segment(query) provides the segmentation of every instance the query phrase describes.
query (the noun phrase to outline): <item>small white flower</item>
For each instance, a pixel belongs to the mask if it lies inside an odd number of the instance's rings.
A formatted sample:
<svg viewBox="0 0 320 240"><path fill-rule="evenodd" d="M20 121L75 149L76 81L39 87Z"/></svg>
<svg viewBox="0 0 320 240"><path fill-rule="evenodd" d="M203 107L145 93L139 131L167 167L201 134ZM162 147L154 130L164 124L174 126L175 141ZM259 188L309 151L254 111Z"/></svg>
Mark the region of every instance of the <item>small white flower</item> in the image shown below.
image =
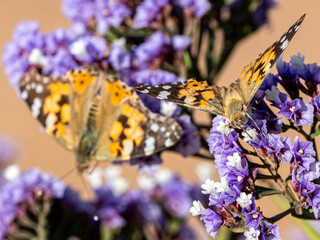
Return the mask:
<svg viewBox="0 0 320 240"><path fill-rule="evenodd" d="M161 185L166 184L172 177L172 173L169 169L161 168L163 169L159 169L155 175L156 182L160 184Z"/></svg>
<svg viewBox="0 0 320 240"><path fill-rule="evenodd" d="M268 88L265 92L266 94L266 99L270 101L274 102L278 99L279 99L280 90L275 87L277 86L272 86L270 91Z"/></svg>
<svg viewBox="0 0 320 240"><path fill-rule="evenodd" d="M305 56L300 53L297 53L297 55L293 55L290 60L290 63L295 66L299 69L304 69L304 64Z"/></svg>
<svg viewBox="0 0 320 240"><path fill-rule="evenodd" d="M113 178L111 182L110 180L110 185L112 190L115 195L116 196L120 196L127 191L129 184L127 180L122 177L118 177L114 179Z"/></svg>
<svg viewBox="0 0 320 240"><path fill-rule="evenodd" d="M3 175L4 177L7 181L11 181L14 180L18 178L20 174L20 170L18 165L16 164L14 164L9 166L3 171Z"/></svg>
<svg viewBox="0 0 320 240"><path fill-rule="evenodd" d="M241 158L238 152L233 153L233 156L227 156L228 163L227 161L226 165L229 167L234 167L238 169L242 169L241 162Z"/></svg>
<svg viewBox="0 0 320 240"><path fill-rule="evenodd" d="M160 113L166 116L171 117L177 108L177 104L170 102L163 101L161 102Z"/></svg>
<svg viewBox="0 0 320 240"><path fill-rule="evenodd" d="M246 133L244 130L241 134L243 137L243 141L248 142L257 140L257 133L255 129L249 127L247 128L246 129Z"/></svg>
<svg viewBox="0 0 320 240"><path fill-rule="evenodd" d="M216 126L215 130L223 134L228 135L229 135L229 134L233 129L232 130L229 126L228 127L229 123L226 119L225 123L224 121L220 121L218 126Z"/></svg>
<svg viewBox="0 0 320 240"><path fill-rule="evenodd" d="M207 194L216 195L217 193L215 185L215 182L213 180L207 179L204 184L201 185L201 189L202 187L203 191L200 191L204 194Z"/></svg>
<svg viewBox="0 0 320 240"><path fill-rule="evenodd" d="M205 182L205 180L211 178L215 169L213 165L214 164L209 164L201 163L196 166L196 173L201 183Z"/></svg>
<svg viewBox="0 0 320 240"><path fill-rule="evenodd" d="M151 189L155 186L155 180L152 178L148 176L146 176L142 175L144 176L140 176L137 178L137 182L139 186L142 190L147 191Z"/></svg>
<svg viewBox="0 0 320 240"><path fill-rule="evenodd" d="M105 169L105 173L104 174L105 178L111 180L120 176L122 172L122 170L119 166L115 166L111 165L111 166Z"/></svg>
<svg viewBox="0 0 320 240"><path fill-rule="evenodd" d="M78 40L74 42L70 45L69 49L72 55L80 57L88 57L89 55L87 51L85 42L81 39Z"/></svg>
<svg viewBox="0 0 320 240"><path fill-rule="evenodd" d="M48 62L48 60L44 55L39 48L33 48L29 56L28 55L28 60L30 64L38 64L44 66L46 66Z"/></svg>
<svg viewBox="0 0 320 240"><path fill-rule="evenodd" d="M246 240L257 240L259 239L260 231L258 230L256 230L252 227L251 227L245 232L244 233L245 238L246 236Z"/></svg>
<svg viewBox="0 0 320 240"><path fill-rule="evenodd" d="M192 216L197 216L205 213L206 211L206 210L203 206L200 201L195 201L197 200L193 201L193 205L190 209L190 214L191 212Z"/></svg>
<svg viewBox="0 0 320 240"><path fill-rule="evenodd" d="M229 185L225 177L221 177L220 180L220 182L216 182L214 183L215 187L217 193L223 193L228 191L229 189Z"/></svg>
<svg viewBox="0 0 320 240"><path fill-rule="evenodd" d="M252 202L251 197L252 199L252 194L247 194L249 195L245 194L247 193L241 192L239 197L236 200L239 205L243 208L244 208L250 205Z"/></svg>
<svg viewBox="0 0 320 240"><path fill-rule="evenodd" d="M85 175L90 184L93 188L98 188L102 186L103 180L103 170L101 168L97 167L89 174Z"/></svg>

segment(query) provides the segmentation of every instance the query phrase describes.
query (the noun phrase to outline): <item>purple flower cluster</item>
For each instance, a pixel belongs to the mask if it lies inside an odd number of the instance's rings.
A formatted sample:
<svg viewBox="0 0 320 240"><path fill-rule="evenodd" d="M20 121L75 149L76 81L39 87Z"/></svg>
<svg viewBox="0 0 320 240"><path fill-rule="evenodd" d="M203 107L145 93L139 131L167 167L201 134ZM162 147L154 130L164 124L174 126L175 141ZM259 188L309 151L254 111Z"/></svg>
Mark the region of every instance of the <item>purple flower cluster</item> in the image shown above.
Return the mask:
<svg viewBox="0 0 320 240"><path fill-rule="evenodd" d="M289 64L280 60L277 65L278 74L268 76L252 102L252 108L247 111L251 116L240 136L236 130L230 128L227 120L223 117L218 116L213 119L212 126L208 140L210 152L214 155L216 168L220 176L220 183L209 179L201 186L204 194L209 194L209 208L204 208L199 201L194 201L194 205L190 210L193 215L201 215L200 219L204 222L208 233L215 238L219 229L223 225L230 227L241 226L241 222L245 217L245 226L249 229L244 233L247 238L251 236L255 239L280 239L278 227L267 222L262 213L255 205L255 199L260 198L255 189L255 182L264 176L247 160L243 145L239 141L240 137L255 149L257 155L265 165L268 161L273 162L274 167L271 172L278 169L281 161L290 164L291 171L288 176L292 178L292 186L297 195L301 205L305 209L312 208L316 219L320 217L320 187L314 181L320 177L319 163L315 158L316 154L312 139L304 132L304 135L308 141L300 141L298 135L291 144L290 137L280 137L283 127L291 128L298 131L305 131L301 126L314 124L315 119L319 114L319 80L315 64L304 64L301 55L293 56ZM265 102L264 97L271 102L272 106L278 109L277 114L284 116L290 121L290 125L285 125L282 121ZM299 97L302 91L309 95L309 102L305 102ZM276 87L279 82L284 87L287 93L280 92ZM242 216L239 220L236 216Z"/></svg>
<svg viewBox="0 0 320 240"><path fill-rule="evenodd" d="M81 28L89 28L96 25L96 31L103 36L110 28L118 28L122 25L127 24L126 19L133 19L133 29L137 29L149 27L154 28L159 28L158 24L161 26L162 21L165 17L170 16L171 10L178 11L184 10L188 14L200 18L211 8L211 4L206 0L197 1L193 0L187 1L173 0L175 1L165 0L156 1L154 0L144 0L137 6L135 11L132 11L130 1L124 0L64 0L62 7L62 10L66 17L70 19L76 25L81 25Z"/></svg>
<svg viewBox="0 0 320 240"><path fill-rule="evenodd" d="M22 207L21 207L23 203L33 204L37 196L41 196L46 199L62 198L66 187L62 182L46 173L43 173L36 169L28 171L24 173L17 179L10 182L3 186L1 190L0 209L0 238L3 239L8 234L14 230L13 226L11 226L12 222L18 220L15 218L26 218L26 213Z"/></svg>
<svg viewBox="0 0 320 240"><path fill-rule="evenodd" d="M59 76L75 68L78 68L85 63L89 63L93 64L97 61L103 60L107 47L104 39L100 37L88 34L80 35L75 35L71 30L58 29L49 34L42 33L39 29L39 24L36 22L24 22L18 25L14 33L13 40L5 46L2 60L5 66L5 72L9 75L11 84L16 88L22 75L28 71L35 68L40 68L43 74L50 75L54 77Z"/></svg>
<svg viewBox="0 0 320 240"><path fill-rule="evenodd" d="M153 178L145 176L139 178L138 182L142 190L134 189L128 190L126 181L119 175L120 171L116 167L108 168L104 175L103 171L99 173L96 173L95 177L90 180L94 182L96 187L95 191L97 196L96 206L98 215L100 219L109 229L113 230L126 240L127 229L134 228L142 232L144 228L152 225L157 234L159 233L180 236L176 239L185 239L181 237L184 236L188 239L196 239L193 232L186 224L185 220L188 215L195 194L199 191L198 187L183 180L169 171L160 169ZM172 233L169 228L171 221L178 221L181 227ZM97 179L104 176L107 181L98 181L101 183L97 185ZM117 229L121 229L120 233Z"/></svg>

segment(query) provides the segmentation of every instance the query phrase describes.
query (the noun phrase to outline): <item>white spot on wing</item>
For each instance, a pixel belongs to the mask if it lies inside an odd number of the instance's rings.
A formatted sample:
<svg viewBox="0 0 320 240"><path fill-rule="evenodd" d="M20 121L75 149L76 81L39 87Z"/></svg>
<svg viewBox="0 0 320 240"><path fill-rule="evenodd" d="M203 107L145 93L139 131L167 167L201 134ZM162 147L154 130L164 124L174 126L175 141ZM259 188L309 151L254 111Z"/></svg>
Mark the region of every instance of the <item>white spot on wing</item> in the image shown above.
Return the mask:
<svg viewBox="0 0 320 240"><path fill-rule="evenodd" d="M170 95L170 92L166 91L163 91L159 92L159 93L157 97L159 99L167 99L167 96Z"/></svg>
<svg viewBox="0 0 320 240"><path fill-rule="evenodd" d="M35 93L42 93L43 91L43 86L40 84L39 83L36 87L35 91L37 92Z"/></svg>
<svg viewBox="0 0 320 240"><path fill-rule="evenodd" d="M25 90L21 93L21 97L24 101L25 100L28 98L28 92L29 91Z"/></svg>
<svg viewBox="0 0 320 240"><path fill-rule="evenodd" d="M155 148L155 138L153 137L148 137L145 142L145 146L144 151L146 154L150 152L153 152Z"/></svg>
<svg viewBox="0 0 320 240"><path fill-rule="evenodd" d="M171 86L169 85L163 85L162 88L167 90L171 88Z"/></svg>
<svg viewBox="0 0 320 240"><path fill-rule="evenodd" d="M163 125L160 129L161 132L164 132L166 129Z"/></svg>
<svg viewBox="0 0 320 240"><path fill-rule="evenodd" d="M286 38L286 36L283 36L280 41L282 43Z"/></svg>
<svg viewBox="0 0 320 240"><path fill-rule="evenodd" d="M284 50L288 45L289 42L290 41L286 40L282 43L281 48L282 49Z"/></svg>
<svg viewBox="0 0 320 240"><path fill-rule="evenodd" d="M150 129L154 132L158 132L159 128L159 125L155 123L153 123L150 127Z"/></svg>
<svg viewBox="0 0 320 240"><path fill-rule="evenodd" d="M40 109L42 105L41 100L38 98L34 98L33 103L31 107L31 110L34 117L38 117L38 116L40 113Z"/></svg>
<svg viewBox="0 0 320 240"><path fill-rule="evenodd" d="M142 93L149 93L149 90L145 89L141 90L138 90Z"/></svg>
<svg viewBox="0 0 320 240"><path fill-rule="evenodd" d="M172 146L174 143L171 139L167 139L165 142L165 146L168 147Z"/></svg>

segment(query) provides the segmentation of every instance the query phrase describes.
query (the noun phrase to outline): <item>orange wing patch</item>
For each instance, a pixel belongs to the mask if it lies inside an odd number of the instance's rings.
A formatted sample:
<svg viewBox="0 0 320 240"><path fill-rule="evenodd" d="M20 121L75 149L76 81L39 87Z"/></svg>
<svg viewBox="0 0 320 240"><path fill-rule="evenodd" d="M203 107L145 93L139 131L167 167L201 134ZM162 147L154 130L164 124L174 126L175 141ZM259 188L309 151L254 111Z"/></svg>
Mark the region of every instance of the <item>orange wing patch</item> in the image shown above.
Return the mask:
<svg viewBox="0 0 320 240"><path fill-rule="evenodd" d="M129 88L124 85L121 81L113 79L115 78L111 76L107 76L106 79L107 80L105 84L106 84L106 88L108 92L111 96L111 102L113 106L119 106L123 99L130 97L135 98L133 99L138 99L138 96Z"/></svg>
<svg viewBox="0 0 320 240"><path fill-rule="evenodd" d="M73 81L73 89L76 93L80 95L84 93L90 85L92 85L96 79L97 76L92 74L89 70L77 70L67 73L67 77Z"/></svg>

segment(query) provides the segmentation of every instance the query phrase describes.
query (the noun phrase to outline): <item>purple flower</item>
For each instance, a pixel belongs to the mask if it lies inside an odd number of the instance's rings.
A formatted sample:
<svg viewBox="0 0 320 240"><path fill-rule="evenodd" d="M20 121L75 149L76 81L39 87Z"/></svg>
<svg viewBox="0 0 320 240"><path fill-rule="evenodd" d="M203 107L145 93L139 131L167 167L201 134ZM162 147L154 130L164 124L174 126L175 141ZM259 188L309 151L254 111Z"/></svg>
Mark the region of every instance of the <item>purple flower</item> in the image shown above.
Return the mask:
<svg viewBox="0 0 320 240"><path fill-rule="evenodd" d="M217 235L219 229L223 223L223 220L221 216L215 212L210 209L207 209L205 213L201 215L200 219L205 223L205 226L207 231L209 235L215 238Z"/></svg>
<svg viewBox="0 0 320 240"><path fill-rule="evenodd" d="M260 223L263 219L263 218L262 214L258 211L254 202L251 205L243 209L244 210L244 214L246 217L246 227L252 227L255 229L257 229L259 227Z"/></svg>
<svg viewBox="0 0 320 240"><path fill-rule="evenodd" d="M183 218L187 216L189 213L190 208L192 204L193 199L191 197L191 193L192 189L191 185L190 185L185 182L184 182L177 177L171 177L166 183L160 186L161 189L164 195L165 199L164 203L168 211L173 215L179 218Z"/></svg>
<svg viewBox="0 0 320 240"><path fill-rule="evenodd" d="M189 47L192 41L193 40L189 37L182 35L177 35L173 36L172 40L172 44L174 49L180 51L182 51Z"/></svg>
<svg viewBox="0 0 320 240"><path fill-rule="evenodd" d="M114 69L118 72L122 73L126 71L130 71L130 70L132 66L132 57L131 52L126 49L125 48L124 44L118 43L116 42L111 45L111 50L108 59Z"/></svg>
<svg viewBox="0 0 320 240"><path fill-rule="evenodd" d="M254 98L259 100L263 99L263 98L266 94L266 90L272 90L270 89L274 86L276 87L278 82L278 78L274 75L270 73L266 76L266 77L264 81L262 83L260 87L257 91Z"/></svg>
<svg viewBox="0 0 320 240"><path fill-rule="evenodd" d="M273 7L275 6L278 1L279 0L261 0L263 1L259 1L259 3L257 7L253 12L252 15L254 25L255 24L257 28L267 22L268 10Z"/></svg>
<svg viewBox="0 0 320 240"><path fill-rule="evenodd" d="M319 121L320 117L320 92L314 99L310 99L309 97L309 101L314 107L314 111L315 115L318 119Z"/></svg>
<svg viewBox="0 0 320 240"><path fill-rule="evenodd" d="M95 7L95 0L64 0L62 4L62 11L66 17L76 22L88 22L94 15L96 10Z"/></svg>
<svg viewBox="0 0 320 240"><path fill-rule="evenodd" d="M291 101L288 101L283 105L281 109L278 113L295 122L296 122L297 126L313 124L313 116L314 108L311 104L303 102L301 99L295 99Z"/></svg>
<svg viewBox="0 0 320 240"><path fill-rule="evenodd" d="M0 214L1 218L0 223L0 238L3 239L8 232L12 230L10 225L15 218L24 217L23 208L21 208L22 203L32 203L36 195L40 193L46 197L44 198L52 198L50 199L58 198L58 199L63 197L65 189L65 185L57 179L46 173L43 173L36 169L32 169L24 173L17 179L7 183L8 184L4 185L1 191L0 208Z"/></svg>
<svg viewBox="0 0 320 240"><path fill-rule="evenodd" d="M69 46L69 50L72 55L79 61L86 63L92 63L96 61L102 60L105 55L105 53L107 50L107 46L105 41L103 38L95 36L91 36L87 35L79 38L70 45Z"/></svg>
<svg viewBox="0 0 320 240"><path fill-rule="evenodd" d="M22 22L15 28L13 37L13 41L16 42L19 48L24 51L29 52L34 48L40 48L44 46L44 35L39 32L39 23L34 21L30 21L26 22Z"/></svg>
<svg viewBox="0 0 320 240"><path fill-rule="evenodd" d="M153 22L158 20L162 18L162 9L170 2L167 0L158 0L160 1L154 0L145 0L137 7L135 16L133 22L134 20L133 28L136 29L152 26Z"/></svg>
<svg viewBox="0 0 320 240"><path fill-rule="evenodd" d="M265 221L262 221L261 224L261 239L264 240L281 240L280 236L279 227L280 226L274 225Z"/></svg>
<svg viewBox="0 0 320 240"><path fill-rule="evenodd" d="M57 77L62 75L78 66L74 59L68 50L61 48L62 49L58 49L56 53L48 58L48 63L43 69L43 73L45 74L49 74L53 77Z"/></svg>
<svg viewBox="0 0 320 240"><path fill-rule="evenodd" d="M188 115L184 115L179 117L178 122L182 128L183 132L183 134L181 138L178 143L174 146L174 149L185 157L186 157L199 152L201 145L201 141L200 136L198 133L197 127L191 122L191 117Z"/></svg>
<svg viewBox="0 0 320 240"><path fill-rule="evenodd" d="M294 163L300 168L299 172L305 170L310 170L310 164L311 164L316 160L311 156L315 156L315 151L313 147L313 143L311 142L307 142L299 141L299 136L297 136L294 140L292 146L292 151L294 158Z"/></svg>
<svg viewBox="0 0 320 240"><path fill-rule="evenodd" d="M173 3L175 5L179 7L183 8L188 11L192 14L198 18L201 18L211 7L211 3L206 0L174 0Z"/></svg>
<svg viewBox="0 0 320 240"><path fill-rule="evenodd" d="M5 71L8 76L9 74L10 83L14 88L18 89L18 85L19 81L22 76L29 68L29 61L28 59L29 55L34 48L43 48L45 43L45 35L39 32L39 23L32 21L28 22L21 22L16 28L14 32L13 40L6 45L3 52L2 61L5 66Z"/></svg>
<svg viewBox="0 0 320 240"><path fill-rule="evenodd" d="M169 82L182 81L185 79L179 78L174 74L167 71L161 70L150 71L148 70L141 70L143 71L138 71L133 74L132 79L132 83L129 84L132 85L130 84L140 83L144 83L154 85L158 85L162 83Z"/></svg>
<svg viewBox="0 0 320 240"><path fill-rule="evenodd" d="M96 7L95 11L96 11L95 17L97 22L97 32L102 35L103 35L112 27L119 27L123 21L126 17L130 16L131 13L129 8L126 4L122 3L126 1L118 0L95 0Z"/></svg>
<svg viewBox="0 0 320 240"><path fill-rule="evenodd" d="M292 99L298 98L300 94L299 89L302 85L300 82L298 72L298 68L294 65L293 64L282 61L282 57L277 61L276 65L278 73L280 77L278 80L280 84L281 84Z"/></svg>
<svg viewBox="0 0 320 240"><path fill-rule="evenodd" d="M160 31L158 31L152 35L148 38L147 38L145 42L141 44L134 50L134 54L137 65L139 69L145 69L150 67L154 65L159 65L161 61L162 56L166 53L165 52L170 45L170 39L166 36Z"/></svg>
<svg viewBox="0 0 320 240"><path fill-rule="evenodd" d="M320 83L320 66L319 66L315 63L311 64L304 64L304 68L300 69L299 72L299 76L304 80L307 87L306 91L304 88L300 89L310 96L314 96L318 93L316 91L317 87Z"/></svg>

